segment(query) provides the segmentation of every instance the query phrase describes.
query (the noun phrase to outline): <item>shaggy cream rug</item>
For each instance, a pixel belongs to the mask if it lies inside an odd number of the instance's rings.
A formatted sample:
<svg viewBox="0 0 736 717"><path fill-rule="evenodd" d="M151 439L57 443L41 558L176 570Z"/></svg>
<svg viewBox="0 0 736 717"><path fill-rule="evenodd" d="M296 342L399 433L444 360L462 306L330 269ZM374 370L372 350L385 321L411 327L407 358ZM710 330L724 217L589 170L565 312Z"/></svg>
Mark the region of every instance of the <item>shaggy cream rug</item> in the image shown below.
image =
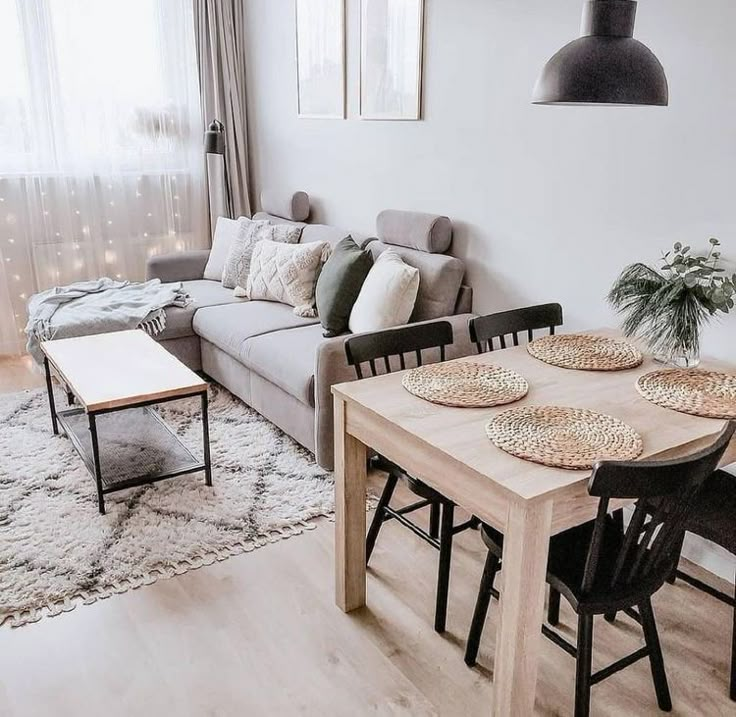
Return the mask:
<svg viewBox="0 0 736 717"><path fill-rule="evenodd" d="M214 486L205 487L203 472L107 495L107 516L98 514L95 484L67 437L52 435L45 392L39 390L0 396L0 623L16 627L97 600L194 569L314 527L313 518L332 515L334 500L332 476L318 467L311 454L223 389L211 384L209 413ZM198 398L160 405L158 412L196 454L201 456L201 429Z"/></svg>

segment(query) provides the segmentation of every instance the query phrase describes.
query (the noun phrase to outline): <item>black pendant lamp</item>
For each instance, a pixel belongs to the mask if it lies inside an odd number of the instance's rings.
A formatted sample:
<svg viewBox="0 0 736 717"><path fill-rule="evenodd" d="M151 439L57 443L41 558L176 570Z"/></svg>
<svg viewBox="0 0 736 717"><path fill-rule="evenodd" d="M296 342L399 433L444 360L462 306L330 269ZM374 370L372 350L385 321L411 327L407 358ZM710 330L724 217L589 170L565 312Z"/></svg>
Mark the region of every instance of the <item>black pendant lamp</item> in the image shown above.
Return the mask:
<svg viewBox="0 0 736 717"><path fill-rule="evenodd" d="M633 37L637 4L634 0L593 0L584 3L581 37L563 47L546 64L534 88L533 104L639 105L668 106L668 84L663 67L652 51Z"/></svg>

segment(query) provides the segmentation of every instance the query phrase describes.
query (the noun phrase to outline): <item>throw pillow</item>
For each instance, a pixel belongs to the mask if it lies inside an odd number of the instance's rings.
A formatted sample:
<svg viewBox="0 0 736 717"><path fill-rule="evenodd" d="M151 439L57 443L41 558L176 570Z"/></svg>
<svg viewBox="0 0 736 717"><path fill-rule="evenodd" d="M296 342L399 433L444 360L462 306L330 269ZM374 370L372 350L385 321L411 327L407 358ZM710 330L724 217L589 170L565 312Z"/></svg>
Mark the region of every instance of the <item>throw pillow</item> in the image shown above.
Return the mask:
<svg viewBox="0 0 736 717"><path fill-rule="evenodd" d="M408 323L414 308L418 291L420 278L418 269L407 265L394 250L385 250L378 257L368 274L352 309L349 320L349 328L352 333L382 330Z"/></svg>
<svg viewBox="0 0 736 717"><path fill-rule="evenodd" d="M336 336L347 331L351 311L363 284L373 264L373 260L370 251L361 249L351 237L347 236L335 245L319 276L316 287L316 308L326 337Z"/></svg>
<svg viewBox="0 0 736 717"><path fill-rule="evenodd" d="M232 242L229 249L221 277L223 286L227 288L241 288L246 286L252 254L256 243L263 240L291 243L297 243L301 235L301 227L287 224L272 224L266 220L256 221L244 219L245 225L243 231L238 234Z"/></svg>
<svg viewBox="0 0 736 717"><path fill-rule="evenodd" d="M246 218L232 219L224 217L218 217L209 257L204 270L203 278L216 281L221 281L224 267L231 245L237 236L246 230L246 222L251 221Z"/></svg>
<svg viewBox="0 0 736 717"><path fill-rule="evenodd" d="M315 288L320 270L330 251L330 245L327 241L302 244L288 244L266 240L256 242L251 259L250 272L247 279L246 296L252 300L270 300L294 306L294 314L304 317L315 317Z"/></svg>

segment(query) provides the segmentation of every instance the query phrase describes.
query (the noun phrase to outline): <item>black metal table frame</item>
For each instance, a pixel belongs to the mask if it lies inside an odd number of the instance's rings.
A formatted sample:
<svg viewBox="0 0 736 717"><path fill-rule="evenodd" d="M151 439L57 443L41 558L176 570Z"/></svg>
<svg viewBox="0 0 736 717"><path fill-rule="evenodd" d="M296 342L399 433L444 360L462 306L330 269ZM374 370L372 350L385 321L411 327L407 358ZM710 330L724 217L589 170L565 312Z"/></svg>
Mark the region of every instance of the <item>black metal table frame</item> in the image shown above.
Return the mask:
<svg viewBox="0 0 736 717"><path fill-rule="evenodd" d="M169 397L131 403L116 407L99 409L93 411L85 410L88 417L90 435L92 446L93 466L88 465L83 451L72 436L71 432L67 431L68 436L95 479L97 490L99 512L104 515L106 511L104 496L111 493L156 482L186 474L205 471L205 485L212 486L208 409L208 393L206 389ZM110 487L103 486L97 430L97 416L108 413L122 411L175 401L200 395L203 433L203 461L196 465L179 470L136 477L121 481ZM52 425L54 436L59 434L60 415L57 411L54 397L50 362L47 356L43 358ZM70 405L74 402L74 395L60 376L59 381L64 385Z"/></svg>

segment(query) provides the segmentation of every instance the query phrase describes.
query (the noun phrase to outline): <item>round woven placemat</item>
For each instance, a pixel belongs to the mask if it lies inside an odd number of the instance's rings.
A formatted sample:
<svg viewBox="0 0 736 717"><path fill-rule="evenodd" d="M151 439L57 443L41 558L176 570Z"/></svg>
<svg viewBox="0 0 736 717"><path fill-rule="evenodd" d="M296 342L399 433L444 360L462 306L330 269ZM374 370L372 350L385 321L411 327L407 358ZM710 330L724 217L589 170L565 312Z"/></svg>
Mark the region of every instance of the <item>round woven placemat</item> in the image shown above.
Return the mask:
<svg viewBox="0 0 736 717"><path fill-rule="evenodd" d="M565 334L541 337L527 344L527 351L534 357L549 364L564 368L581 370L608 371L622 370L636 367L642 363L643 357L638 349L626 341L609 337L583 334Z"/></svg>
<svg viewBox="0 0 736 717"><path fill-rule="evenodd" d="M515 371L495 365L464 361L462 362L440 363L423 366L407 371L402 380L402 384L406 390L423 399L443 405L459 407L486 407L509 403L523 398L528 392L528 382Z"/></svg>
<svg viewBox="0 0 736 717"><path fill-rule="evenodd" d="M630 426L615 418L586 409L551 406L524 406L505 410L485 426L488 437L499 448L515 456L544 465L569 469L589 469L599 460L630 460L639 456L643 450L641 438Z"/></svg>
<svg viewBox="0 0 736 717"><path fill-rule="evenodd" d="M636 385L638 391L646 399L657 405L685 413L703 417L730 419L736 419L736 376L718 372L699 369L681 369L675 368L658 370L644 375L639 378Z"/></svg>

